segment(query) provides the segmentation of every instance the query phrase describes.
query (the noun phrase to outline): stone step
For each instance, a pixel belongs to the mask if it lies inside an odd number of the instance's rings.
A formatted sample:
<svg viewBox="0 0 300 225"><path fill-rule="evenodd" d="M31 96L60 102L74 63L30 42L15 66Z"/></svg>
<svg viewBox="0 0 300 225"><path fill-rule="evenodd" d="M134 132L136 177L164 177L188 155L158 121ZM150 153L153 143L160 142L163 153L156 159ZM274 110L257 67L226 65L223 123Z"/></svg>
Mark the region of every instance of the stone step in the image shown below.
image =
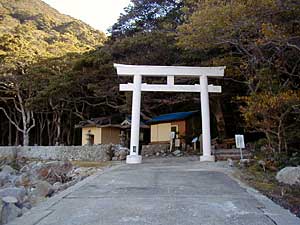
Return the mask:
<svg viewBox="0 0 300 225"><path fill-rule="evenodd" d="M240 155L240 152L223 152L221 153L215 152L214 155ZM249 152L242 152L243 156L245 154L252 154Z"/></svg>
<svg viewBox="0 0 300 225"><path fill-rule="evenodd" d="M213 154L216 156L229 156L227 157L234 156L240 156L240 154ZM243 156L252 156L252 154L250 153L243 153Z"/></svg>
<svg viewBox="0 0 300 225"><path fill-rule="evenodd" d="M214 156L215 154L216 160L217 160L221 161L229 159L229 158L233 160L239 160L240 158L240 150L238 149L215 149L217 150L213 150ZM243 158L248 159L252 157L252 155L250 151L248 150L242 150L243 154Z"/></svg>
<svg viewBox="0 0 300 225"><path fill-rule="evenodd" d="M225 153L223 154L230 153L240 153L240 150L238 149L216 149L212 151L216 152L214 153L218 153L222 154ZM246 149L242 150L244 152L249 152L249 150L244 150Z"/></svg>
<svg viewBox="0 0 300 225"><path fill-rule="evenodd" d="M229 158L233 160L240 160L240 154L234 154L236 155L230 154L232 155L228 154L230 155L226 154L221 154L223 155L215 155L216 160L221 161L225 161L229 159ZM243 154L243 158L245 159L249 159L253 157L252 156L251 154Z"/></svg>

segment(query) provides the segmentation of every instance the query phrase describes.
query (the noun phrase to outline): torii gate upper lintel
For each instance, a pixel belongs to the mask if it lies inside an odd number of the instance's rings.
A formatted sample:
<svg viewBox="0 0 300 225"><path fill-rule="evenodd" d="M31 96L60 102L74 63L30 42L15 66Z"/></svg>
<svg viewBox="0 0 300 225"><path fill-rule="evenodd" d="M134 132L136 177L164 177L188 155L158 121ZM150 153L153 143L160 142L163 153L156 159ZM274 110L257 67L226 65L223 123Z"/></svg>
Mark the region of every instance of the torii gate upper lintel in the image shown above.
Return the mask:
<svg viewBox="0 0 300 225"><path fill-rule="evenodd" d="M201 109L202 123L203 145L203 156L200 157L200 161L215 161L215 157L211 153L210 115L209 102L209 93L221 93L222 89L221 86L208 85L208 77L224 77L224 72L226 67L198 67L176 66L152 66L132 65L114 64L115 67L119 76L133 76L133 83L124 84L120 84L120 91L133 91L132 102L132 115L131 130L130 153L127 157L126 162L129 164L137 164L142 162L142 157L138 154L139 150L140 115L141 101L141 91L150 92L201 92ZM199 77L200 84L192 85L176 85L174 81L176 77ZM142 76L161 77L167 77L167 84L142 84Z"/></svg>

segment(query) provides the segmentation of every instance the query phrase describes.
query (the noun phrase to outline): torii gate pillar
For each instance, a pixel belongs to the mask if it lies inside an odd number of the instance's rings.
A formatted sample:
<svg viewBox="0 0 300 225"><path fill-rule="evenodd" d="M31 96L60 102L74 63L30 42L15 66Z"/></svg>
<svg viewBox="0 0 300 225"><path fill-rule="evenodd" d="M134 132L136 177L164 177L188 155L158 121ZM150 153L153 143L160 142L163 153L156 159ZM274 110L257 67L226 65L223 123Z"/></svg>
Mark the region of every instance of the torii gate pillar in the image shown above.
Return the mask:
<svg viewBox="0 0 300 225"><path fill-rule="evenodd" d="M137 164L142 162L142 158L139 154L140 120L141 96L141 91L156 92L194 92L201 93L201 108L202 124L203 146L203 156L200 157L200 161L207 161L211 162L215 161L215 157L211 153L210 117L209 102L209 92L217 93L221 93L222 90L220 86L208 85L208 77L223 77L224 73L225 67L200 67L166 66L142 66L128 65L114 64L117 70L119 76L133 76L133 83L124 84L120 84L120 91L133 91L132 100L132 113L131 130L130 153L127 157L126 162L129 164ZM198 77L200 80L200 84L190 85L175 85L174 80L175 76L184 77ZM142 76L159 77L167 77L167 84L142 84Z"/></svg>
<svg viewBox="0 0 300 225"><path fill-rule="evenodd" d="M202 76L200 77L201 95L200 93L201 99L201 105L202 125L203 145L203 156L200 157L200 161L215 161L215 157L211 154L211 142L210 121L210 113L209 102L208 85L208 81L207 76Z"/></svg>
<svg viewBox="0 0 300 225"><path fill-rule="evenodd" d="M139 153L140 122L140 118L141 98L141 90L142 76L137 74L138 75L134 75L133 91L132 98L132 109L131 128L131 132L130 151L130 155L127 156L126 163L131 164L138 164L142 162L142 157Z"/></svg>

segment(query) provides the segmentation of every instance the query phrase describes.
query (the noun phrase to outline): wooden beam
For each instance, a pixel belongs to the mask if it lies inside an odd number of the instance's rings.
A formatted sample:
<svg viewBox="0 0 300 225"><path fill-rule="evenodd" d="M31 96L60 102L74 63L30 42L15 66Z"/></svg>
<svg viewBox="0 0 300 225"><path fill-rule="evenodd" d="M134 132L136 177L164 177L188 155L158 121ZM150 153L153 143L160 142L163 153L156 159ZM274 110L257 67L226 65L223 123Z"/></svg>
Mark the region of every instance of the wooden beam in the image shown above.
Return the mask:
<svg viewBox="0 0 300 225"><path fill-rule="evenodd" d="M118 75L121 76L132 76L137 75L157 77L168 76L194 77L204 76L213 77L223 77L224 75L224 71L226 67L198 67L176 66L150 66L134 65L114 64L114 66L117 70Z"/></svg>

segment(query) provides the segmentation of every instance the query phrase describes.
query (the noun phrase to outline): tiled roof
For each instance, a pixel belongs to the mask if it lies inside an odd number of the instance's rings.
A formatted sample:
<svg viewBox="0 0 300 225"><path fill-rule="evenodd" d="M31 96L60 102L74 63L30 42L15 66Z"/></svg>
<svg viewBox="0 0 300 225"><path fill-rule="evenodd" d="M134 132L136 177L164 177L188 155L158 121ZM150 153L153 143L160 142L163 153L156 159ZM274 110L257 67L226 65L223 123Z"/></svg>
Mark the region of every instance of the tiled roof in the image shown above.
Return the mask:
<svg viewBox="0 0 300 225"><path fill-rule="evenodd" d="M115 114L115 115L103 117L94 118L87 120L79 122L79 124L75 126L76 128L91 127L115 127L122 128L126 129L131 127L131 117L129 116L124 120L124 116L120 114ZM149 128L149 126L145 124L142 118L141 119L140 124L141 128ZM128 124L124 122L128 120Z"/></svg>

